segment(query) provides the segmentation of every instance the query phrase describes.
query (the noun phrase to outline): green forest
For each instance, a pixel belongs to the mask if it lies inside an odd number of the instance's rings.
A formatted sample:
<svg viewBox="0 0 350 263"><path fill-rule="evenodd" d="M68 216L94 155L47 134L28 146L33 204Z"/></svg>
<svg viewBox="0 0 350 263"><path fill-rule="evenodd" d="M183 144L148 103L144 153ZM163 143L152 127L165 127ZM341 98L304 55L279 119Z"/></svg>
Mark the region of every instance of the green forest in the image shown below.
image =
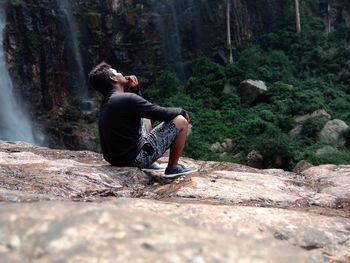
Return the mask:
<svg viewBox="0 0 350 263"><path fill-rule="evenodd" d="M323 19L309 16L302 16L302 32L296 33L293 19L286 22L280 30L260 36L239 48L232 47L233 51L234 63L230 65L219 64L205 57L198 59L188 80L182 82L173 71L159 70L155 83L146 89L147 98L161 105L168 106L181 106L189 111L193 128L185 150L185 155L197 159L227 161L245 163L247 154L254 149L264 157L264 166L292 169L298 161L305 160L313 164L333 163L335 164L350 163L350 132L348 128L342 135L347 143L343 146L316 155L317 150L328 145L317 140L317 136L327 120L323 117L312 118L303 123L300 134L293 136L288 134L296 125L294 118L321 109L325 110L334 119L340 119L350 125L350 28L344 27L338 28L329 34L325 34L325 23ZM266 83L268 90L263 99L252 104L242 100L235 90L245 79L261 80ZM213 143L222 141L227 138L233 139L234 149L228 154L213 153L210 148ZM231 87L231 91L224 92L225 85ZM292 17L291 13L286 19ZM151 65L149 70L154 70Z"/></svg>

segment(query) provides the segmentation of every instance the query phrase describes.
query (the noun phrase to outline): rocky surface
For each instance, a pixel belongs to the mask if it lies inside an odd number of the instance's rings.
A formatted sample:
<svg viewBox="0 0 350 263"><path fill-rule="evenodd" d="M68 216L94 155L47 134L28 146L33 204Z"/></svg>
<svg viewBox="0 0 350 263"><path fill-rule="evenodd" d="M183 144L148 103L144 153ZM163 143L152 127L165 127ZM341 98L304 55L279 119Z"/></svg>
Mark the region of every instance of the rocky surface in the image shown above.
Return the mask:
<svg viewBox="0 0 350 263"><path fill-rule="evenodd" d="M247 79L249 80L242 81L239 86L237 90L240 96L245 100L250 103L252 103L256 101L260 97L267 92L267 87L264 81L259 80L255 80Z"/></svg>
<svg viewBox="0 0 350 263"><path fill-rule="evenodd" d="M237 164L197 161L184 158L181 163L198 168L198 172L172 181L165 180L157 173L147 174L136 168L112 167L103 161L101 155L86 151L66 151L37 147L24 143L0 142L0 255L3 262L48 262L68 260L72 262L109 262L114 261L127 262L247 262L325 262L332 261L347 262L350 258L350 166L325 165L307 168L298 174L277 169L261 170ZM161 164L165 165L166 159L161 159Z"/></svg>
<svg viewBox="0 0 350 263"><path fill-rule="evenodd" d="M335 146L339 147L344 146L346 142L342 134L345 131L350 127L343 121L338 119L334 119L329 121L328 121L318 135L318 138L321 142L328 143Z"/></svg>

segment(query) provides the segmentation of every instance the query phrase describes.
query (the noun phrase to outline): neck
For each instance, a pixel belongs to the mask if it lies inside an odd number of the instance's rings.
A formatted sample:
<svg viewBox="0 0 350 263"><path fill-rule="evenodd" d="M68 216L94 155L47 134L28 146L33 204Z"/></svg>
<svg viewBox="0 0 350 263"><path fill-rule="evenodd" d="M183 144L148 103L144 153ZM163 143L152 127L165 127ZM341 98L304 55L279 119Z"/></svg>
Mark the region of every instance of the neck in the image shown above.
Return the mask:
<svg viewBox="0 0 350 263"><path fill-rule="evenodd" d="M115 85L114 86L114 90L118 92L124 92L124 87L118 84L117 84Z"/></svg>

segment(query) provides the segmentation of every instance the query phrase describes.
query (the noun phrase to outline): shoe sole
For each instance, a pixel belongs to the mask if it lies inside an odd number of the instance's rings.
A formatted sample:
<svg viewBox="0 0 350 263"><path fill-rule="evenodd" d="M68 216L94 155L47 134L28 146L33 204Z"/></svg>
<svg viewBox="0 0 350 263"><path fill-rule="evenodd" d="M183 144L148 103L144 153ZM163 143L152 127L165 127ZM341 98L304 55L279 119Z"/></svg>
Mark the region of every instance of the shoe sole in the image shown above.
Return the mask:
<svg viewBox="0 0 350 263"><path fill-rule="evenodd" d="M163 176L164 178L169 179L174 179L183 175L185 175L199 171L196 169L192 170L186 172L174 174L168 174L170 175L164 174Z"/></svg>
<svg viewBox="0 0 350 263"><path fill-rule="evenodd" d="M143 170L141 171L148 172L164 172L165 170L165 168L159 169L149 169L145 168L140 170Z"/></svg>

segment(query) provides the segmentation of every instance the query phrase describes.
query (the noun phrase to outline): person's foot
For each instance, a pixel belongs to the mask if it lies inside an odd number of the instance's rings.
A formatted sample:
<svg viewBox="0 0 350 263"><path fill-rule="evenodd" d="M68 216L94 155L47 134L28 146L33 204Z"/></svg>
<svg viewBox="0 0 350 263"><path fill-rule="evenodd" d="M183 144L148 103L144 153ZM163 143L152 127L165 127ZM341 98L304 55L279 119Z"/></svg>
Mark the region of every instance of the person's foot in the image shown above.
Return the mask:
<svg viewBox="0 0 350 263"><path fill-rule="evenodd" d="M144 171L164 171L164 168L160 166L157 162L155 162L153 163L148 166L144 168L141 169Z"/></svg>
<svg viewBox="0 0 350 263"><path fill-rule="evenodd" d="M175 166L170 168L166 168L165 173L163 177L170 179L173 179L179 177L179 176L195 172L197 171L197 169L191 168L187 168L184 166L179 164Z"/></svg>

